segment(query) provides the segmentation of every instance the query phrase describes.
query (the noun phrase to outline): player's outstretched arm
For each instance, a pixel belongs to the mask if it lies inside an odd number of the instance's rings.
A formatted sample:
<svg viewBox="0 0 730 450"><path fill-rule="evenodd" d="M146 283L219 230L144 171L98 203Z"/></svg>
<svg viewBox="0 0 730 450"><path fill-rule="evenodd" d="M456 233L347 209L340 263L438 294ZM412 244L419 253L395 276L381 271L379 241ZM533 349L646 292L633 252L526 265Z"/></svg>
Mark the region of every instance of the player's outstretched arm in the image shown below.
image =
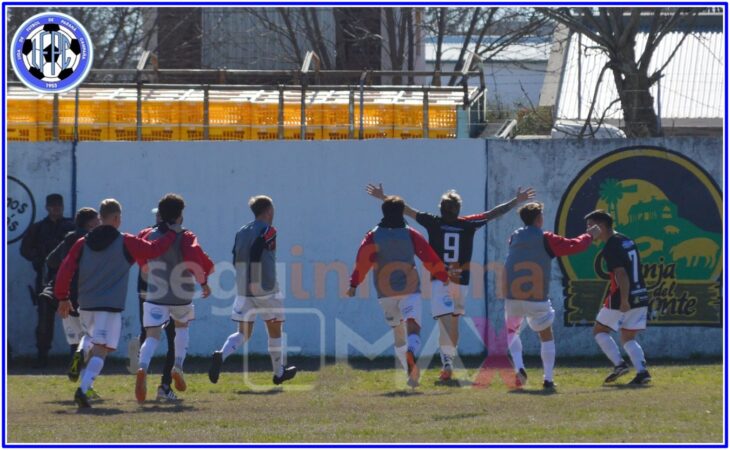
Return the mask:
<svg viewBox="0 0 730 450"><path fill-rule="evenodd" d="M386 198L382 184L380 182L377 186L373 184L368 184L366 187L366 192L370 195L382 201ZM404 214L412 219L416 219L416 215L420 212L409 206L406 202L404 210Z"/></svg>
<svg viewBox="0 0 730 450"><path fill-rule="evenodd" d="M593 237L590 233L585 233L575 238L571 239L549 232L544 232L543 234L546 248L552 257L557 257L573 255L587 250L590 245L593 241Z"/></svg>
<svg viewBox="0 0 730 450"><path fill-rule="evenodd" d="M530 187L523 191L519 186L515 197L510 200L482 213L463 217L462 219L478 222L482 222L484 224L489 221L497 218L505 214L521 203L534 198L536 194L536 191Z"/></svg>

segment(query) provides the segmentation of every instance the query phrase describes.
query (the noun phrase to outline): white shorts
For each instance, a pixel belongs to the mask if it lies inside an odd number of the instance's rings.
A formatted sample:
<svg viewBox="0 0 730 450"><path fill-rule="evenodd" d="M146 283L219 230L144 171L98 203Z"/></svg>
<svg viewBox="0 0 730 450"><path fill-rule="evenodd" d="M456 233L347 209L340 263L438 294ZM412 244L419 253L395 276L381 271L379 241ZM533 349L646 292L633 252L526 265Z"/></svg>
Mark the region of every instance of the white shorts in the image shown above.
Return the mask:
<svg viewBox="0 0 730 450"><path fill-rule="evenodd" d="M433 319L448 314L455 315L465 315L465 300L468 289L468 286L460 285L452 282L445 286L440 280L432 280L431 285L431 306Z"/></svg>
<svg viewBox="0 0 730 450"><path fill-rule="evenodd" d="M91 339L92 344L104 346L111 350L116 350L120 337L122 322L122 312L90 311L80 310L79 312L84 331Z"/></svg>
<svg viewBox="0 0 730 450"><path fill-rule="evenodd" d="M596 322L611 328L614 332L620 329L633 330L646 330L648 307L644 307L634 308L624 313L618 310L602 307L596 318Z"/></svg>
<svg viewBox="0 0 730 450"><path fill-rule="evenodd" d="M533 331L538 332L542 331L550 327L553 323L555 315L555 311L552 307L550 300L544 301L535 301L506 299L504 307L505 313L505 321L508 328L508 332L518 332L522 323L523 318L527 318L527 324Z"/></svg>
<svg viewBox="0 0 730 450"><path fill-rule="evenodd" d="M419 326L421 322L422 304L420 292L402 296L386 297L380 298L379 302L385 316L385 319L389 326L393 327L397 326L405 320L414 320Z"/></svg>
<svg viewBox="0 0 730 450"><path fill-rule="evenodd" d="M62 320L62 323L66 340L69 345L78 345L84 333L84 329L81 320L80 316L72 316L70 315Z"/></svg>
<svg viewBox="0 0 730 450"><path fill-rule="evenodd" d="M260 315L264 321L269 321L284 322L285 316L283 306L283 299L281 295L278 294L265 297L251 297L237 296L234 302L231 318L237 322L254 322L257 316Z"/></svg>
<svg viewBox="0 0 730 450"><path fill-rule="evenodd" d="M143 327L150 328L162 326L171 319L178 322L187 323L195 319L194 305L192 303L187 305L164 305L147 302L143 302Z"/></svg>

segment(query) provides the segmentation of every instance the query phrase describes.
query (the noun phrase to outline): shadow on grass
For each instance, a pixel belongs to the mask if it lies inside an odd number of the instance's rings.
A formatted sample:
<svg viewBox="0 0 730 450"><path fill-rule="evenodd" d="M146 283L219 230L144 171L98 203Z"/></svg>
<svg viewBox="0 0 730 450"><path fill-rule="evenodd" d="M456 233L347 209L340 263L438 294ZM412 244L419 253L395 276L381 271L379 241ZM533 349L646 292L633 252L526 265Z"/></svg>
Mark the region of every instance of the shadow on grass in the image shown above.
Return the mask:
<svg viewBox="0 0 730 450"><path fill-rule="evenodd" d="M173 402L146 404L139 405L138 409L132 412L139 413L173 413L194 411L198 409L190 405L185 405L183 399Z"/></svg>
<svg viewBox="0 0 730 450"><path fill-rule="evenodd" d="M424 394L423 392L411 389L406 390L402 389L403 390L398 390L384 393L379 395L383 397L393 398L404 397L419 396Z"/></svg>
<svg viewBox="0 0 730 450"><path fill-rule="evenodd" d="M124 414L128 412L117 408L107 408L93 407L91 408L68 410L69 409L61 410L54 410L54 414L62 415L67 414L74 414L90 416L110 416Z"/></svg>
<svg viewBox="0 0 730 450"><path fill-rule="evenodd" d="M76 404L74 400L55 400L51 401L47 401L42 403L49 404L57 405L62 406L75 406ZM92 402L92 407L94 407L93 405L98 405L103 404L105 400L101 399L99 400L93 400Z"/></svg>
<svg viewBox="0 0 730 450"><path fill-rule="evenodd" d="M555 395L559 393L557 389L511 389L507 392L510 394L522 395L543 396L548 396Z"/></svg>
<svg viewBox="0 0 730 450"><path fill-rule="evenodd" d="M446 415L440 415L432 416L433 421L440 421L459 420L468 419L481 416L487 416L487 413L458 413L460 414Z"/></svg>
<svg viewBox="0 0 730 450"><path fill-rule="evenodd" d="M621 390L626 389L632 390L633 389L648 389L652 387L652 385L650 384L636 385L638 384L605 384L601 387L605 388Z"/></svg>
<svg viewBox="0 0 730 450"><path fill-rule="evenodd" d="M441 387L450 387L454 388L467 387L472 387L475 383L469 380L452 379L446 381L438 380L434 381L434 386Z"/></svg>
<svg viewBox="0 0 730 450"><path fill-rule="evenodd" d="M266 390L239 390L235 394L242 395L265 396L276 395L284 392L283 388L274 388Z"/></svg>

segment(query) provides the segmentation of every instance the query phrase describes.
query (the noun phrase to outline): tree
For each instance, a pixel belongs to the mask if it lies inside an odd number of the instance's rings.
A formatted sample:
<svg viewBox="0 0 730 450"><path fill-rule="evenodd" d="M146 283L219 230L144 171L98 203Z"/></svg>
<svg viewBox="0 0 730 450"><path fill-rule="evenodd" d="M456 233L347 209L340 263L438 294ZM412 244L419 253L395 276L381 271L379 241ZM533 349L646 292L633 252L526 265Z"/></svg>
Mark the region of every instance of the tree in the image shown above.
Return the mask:
<svg viewBox="0 0 730 450"><path fill-rule="evenodd" d="M487 62L495 58L507 47L523 40L527 37L549 32L548 19L533 8L500 8L496 7L486 8L478 7L476 8L427 8L425 27L436 41L435 70L441 70L444 36L451 35L462 37L461 44L454 68L455 72L462 69L469 52L476 54L482 61ZM445 84L453 86L460 80L460 76L452 75ZM434 84L440 84L438 77L434 77Z"/></svg>
<svg viewBox="0 0 730 450"><path fill-rule="evenodd" d="M608 57L608 62L603 68L599 77L599 84L605 72L610 71L619 96L614 102L620 102L623 111L626 137L660 136L661 132L657 122L657 115L654 109L654 100L649 89L663 76L663 72L689 34L693 20L699 12L698 8L587 8L539 8L540 12L549 18L569 28L572 32L584 35ZM665 61L654 61L655 70L649 74L649 68L659 44L671 31L682 31L684 34L679 44ZM636 41L637 36L642 29L646 30L647 36L646 43L643 48L637 48ZM592 104L586 123L590 122L593 111Z"/></svg>

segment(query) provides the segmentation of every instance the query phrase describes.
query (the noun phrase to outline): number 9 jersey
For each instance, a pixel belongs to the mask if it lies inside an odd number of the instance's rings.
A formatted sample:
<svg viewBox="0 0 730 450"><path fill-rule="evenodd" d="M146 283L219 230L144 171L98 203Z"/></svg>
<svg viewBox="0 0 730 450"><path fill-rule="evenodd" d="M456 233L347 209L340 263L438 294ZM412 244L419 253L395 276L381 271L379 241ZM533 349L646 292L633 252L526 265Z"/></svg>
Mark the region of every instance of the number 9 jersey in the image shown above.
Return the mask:
<svg viewBox="0 0 730 450"><path fill-rule="evenodd" d="M468 285L470 278L469 266L473 251L473 241L475 232L487 223L488 219L485 214L460 217L453 221L446 221L442 217L423 212L419 212L416 216L416 221L427 229L429 243L447 267L449 271L451 281L460 285Z"/></svg>
<svg viewBox="0 0 730 450"><path fill-rule="evenodd" d="M611 309L620 309L621 294L614 273L615 269L623 267L629 278L630 284L629 304L631 309L648 306L648 294L644 280L638 248L633 240L622 234L616 233L608 239L601 254L602 259L606 262L606 267L609 272L610 280L609 292L604 301L604 307ZM596 260L600 265L601 258ZM602 273L598 269L596 273Z"/></svg>

